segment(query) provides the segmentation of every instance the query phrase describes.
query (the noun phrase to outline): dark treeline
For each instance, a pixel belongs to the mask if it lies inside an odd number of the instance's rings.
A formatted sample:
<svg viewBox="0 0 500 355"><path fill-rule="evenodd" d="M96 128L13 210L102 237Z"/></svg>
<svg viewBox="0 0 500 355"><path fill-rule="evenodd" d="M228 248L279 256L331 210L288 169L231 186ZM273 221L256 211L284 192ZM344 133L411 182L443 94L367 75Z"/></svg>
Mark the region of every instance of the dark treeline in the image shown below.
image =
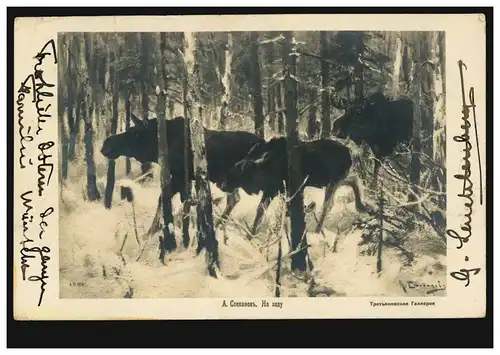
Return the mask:
<svg viewBox="0 0 500 355"><path fill-rule="evenodd" d="M350 107L361 105L374 94L383 93L389 100L407 96L413 101L413 135L411 150L400 174L412 186L407 198L408 202L420 202L424 191L445 192L445 161L444 100L445 86L444 34L436 32L203 32L199 33L67 33L59 35L59 50L61 57L59 68L59 104L62 176L63 182L68 180L68 166L77 156L77 146L84 141L87 182L87 197L89 201L103 200L105 206L111 209L115 175L115 160L108 161L106 190L103 197L97 186L97 173L94 146L106 138L134 126L135 116L145 121L150 117L187 117L185 131L192 134L184 138L192 144L196 177L199 251L205 247L208 255L210 273L214 276L217 265L217 244L213 228L210 185L208 184L206 155L201 127L222 130L247 130L267 140L276 136L287 136L290 161L287 196L294 196L290 208L292 248L303 248L306 242L302 191L295 195L302 182L295 147L299 141L333 137L334 122ZM163 129L159 129L157 138L160 153L164 229L162 239L163 250L168 251L178 248L168 226L172 219L169 183L168 151ZM292 259L292 268L304 270L306 266L306 253L298 252ZM184 246L188 246L188 218L184 218ZM431 199L441 210L445 208L444 198ZM126 175L131 174L131 159L127 156ZM142 172L147 173L151 163L142 163ZM186 179L186 194L190 195L190 182ZM187 200L184 209L186 214L192 201ZM369 154L365 149L360 156Z"/></svg>

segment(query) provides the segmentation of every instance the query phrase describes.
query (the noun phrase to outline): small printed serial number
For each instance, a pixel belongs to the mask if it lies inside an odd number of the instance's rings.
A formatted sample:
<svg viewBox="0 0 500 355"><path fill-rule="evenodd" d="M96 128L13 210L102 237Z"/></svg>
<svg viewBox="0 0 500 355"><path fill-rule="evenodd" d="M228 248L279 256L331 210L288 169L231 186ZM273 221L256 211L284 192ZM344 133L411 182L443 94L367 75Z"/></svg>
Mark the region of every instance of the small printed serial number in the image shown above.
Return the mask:
<svg viewBox="0 0 500 355"><path fill-rule="evenodd" d="M70 282L69 285L71 287L82 287L86 285L86 283L84 282Z"/></svg>

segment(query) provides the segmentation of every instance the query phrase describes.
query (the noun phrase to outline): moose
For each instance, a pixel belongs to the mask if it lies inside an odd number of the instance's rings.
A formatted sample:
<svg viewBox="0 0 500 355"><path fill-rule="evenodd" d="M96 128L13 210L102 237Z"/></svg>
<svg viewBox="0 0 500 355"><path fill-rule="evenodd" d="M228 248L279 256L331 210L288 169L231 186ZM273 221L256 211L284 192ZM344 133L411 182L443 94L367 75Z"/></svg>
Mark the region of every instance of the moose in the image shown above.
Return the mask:
<svg viewBox="0 0 500 355"><path fill-rule="evenodd" d="M221 185L227 189L232 189L239 185L249 194L256 194L263 190L263 193L252 228L251 233L256 234L258 226L265 210L269 205L273 198L285 191L283 182L288 180L287 141L285 137L272 138L267 142L259 142L251 149L246 157L234 165L227 175L227 180ZM338 141L327 139L321 139L313 141L300 141L298 149L302 167L303 187L307 186L319 188L326 188L322 212L316 230L317 234L321 231L326 216L333 206L333 198L336 191L342 185L350 186L354 190L356 207L360 212L365 210L358 179L354 175L348 176L352 163L350 149Z"/></svg>
<svg viewBox="0 0 500 355"><path fill-rule="evenodd" d="M381 93L376 93L366 98L361 104L356 104L351 106L343 105L335 105L339 108L346 109L345 114L335 120L333 124L332 134L338 138L344 139L349 138L358 145L364 142L369 146L376 158L374 166L374 174L373 185L377 185L377 178L380 167L380 162L387 157L392 154L400 143L409 143L413 136L413 102L407 98L402 98L394 100L389 99Z"/></svg>
<svg viewBox="0 0 500 355"><path fill-rule="evenodd" d="M214 183L227 194L227 204L222 216L221 221L229 215L239 201L240 197L236 188L229 190L221 185L226 179L226 175L234 164L244 158L252 147L263 140L254 134L242 131L220 131L205 129L205 134L207 154L208 176L210 181ZM158 120L154 119L141 120L132 114L132 120L135 125L122 133L111 136L104 141L101 152L107 159L116 159L121 156L125 156L133 158L140 162L158 162L158 143L157 134ZM185 142L184 131L185 119L179 116L166 121L168 156L168 162L171 173L171 189L172 197L180 192L181 202L187 201L184 176L185 172L184 146ZM188 158L189 170L189 180L194 181L193 156L190 139L187 143L190 154ZM156 215L150 233L158 222L161 203L161 196L160 196Z"/></svg>

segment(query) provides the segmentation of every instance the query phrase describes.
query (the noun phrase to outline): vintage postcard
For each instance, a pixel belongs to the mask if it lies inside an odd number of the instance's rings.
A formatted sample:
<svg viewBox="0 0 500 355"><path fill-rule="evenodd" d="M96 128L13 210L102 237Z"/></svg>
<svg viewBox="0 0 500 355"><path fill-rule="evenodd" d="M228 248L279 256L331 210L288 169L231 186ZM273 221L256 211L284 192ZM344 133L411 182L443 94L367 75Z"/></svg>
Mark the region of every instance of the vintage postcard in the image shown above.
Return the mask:
<svg viewBox="0 0 500 355"><path fill-rule="evenodd" d="M14 144L14 317L19 320L378 318L428 318L485 317L486 308L486 193L486 44L485 17L481 14L342 14L302 15L144 16L16 18L14 34Z"/></svg>

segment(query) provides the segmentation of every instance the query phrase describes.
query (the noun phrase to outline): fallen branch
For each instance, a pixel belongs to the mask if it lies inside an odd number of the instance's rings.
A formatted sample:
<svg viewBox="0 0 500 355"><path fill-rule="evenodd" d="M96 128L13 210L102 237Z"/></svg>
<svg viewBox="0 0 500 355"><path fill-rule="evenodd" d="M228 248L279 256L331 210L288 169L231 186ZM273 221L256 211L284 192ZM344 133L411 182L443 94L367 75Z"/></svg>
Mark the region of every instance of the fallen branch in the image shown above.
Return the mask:
<svg viewBox="0 0 500 355"><path fill-rule="evenodd" d="M420 190L420 191L427 192L427 193L439 196L446 196L446 193L441 192L427 189L420 186L414 184L409 181L404 179L397 175L397 172L389 165L391 164L383 163L378 159L375 156L371 158L379 162L380 162L380 166L388 173L388 175L399 181L416 188ZM390 168L389 170L387 167L388 165ZM411 193L411 188L410 191Z"/></svg>
<svg viewBox="0 0 500 355"><path fill-rule="evenodd" d="M153 235L149 235L148 239L147 240L142 246L139 251L136 257L135 261L138 261L140 258L147 245L150 243L153 237Z"/></svg>
<svg viewBox="0 0 500 355"><path fill-rule="evenodd" d="M231 222L234 225L238 227L242 228L247 235L251 235L250 229L243 225L237 221L230 215L228 215L226 220L224 224L224 229L227 224ZM216 205L216 209L218 209L219 214L218 215L216 210L214 216L216 219L222 219L221 217L223 213L220 212L222 212L218 205L217 207ZM253 247L257 249L257 246L253 244L251 240L247 238L245 238Z"/></svg>
<svg viewBox="0 0 500 355"><path fill-rule="evenodd" d="M267 272L275 268L278 264L278 262L282 261L288 258L289 258L299 252L310 247L310 245L306 245L301 248L294 251L290 251L290 252L283 256L272 265L266 268L265 269L264 271L258 274L256 278L259 278Z"/></svg>

